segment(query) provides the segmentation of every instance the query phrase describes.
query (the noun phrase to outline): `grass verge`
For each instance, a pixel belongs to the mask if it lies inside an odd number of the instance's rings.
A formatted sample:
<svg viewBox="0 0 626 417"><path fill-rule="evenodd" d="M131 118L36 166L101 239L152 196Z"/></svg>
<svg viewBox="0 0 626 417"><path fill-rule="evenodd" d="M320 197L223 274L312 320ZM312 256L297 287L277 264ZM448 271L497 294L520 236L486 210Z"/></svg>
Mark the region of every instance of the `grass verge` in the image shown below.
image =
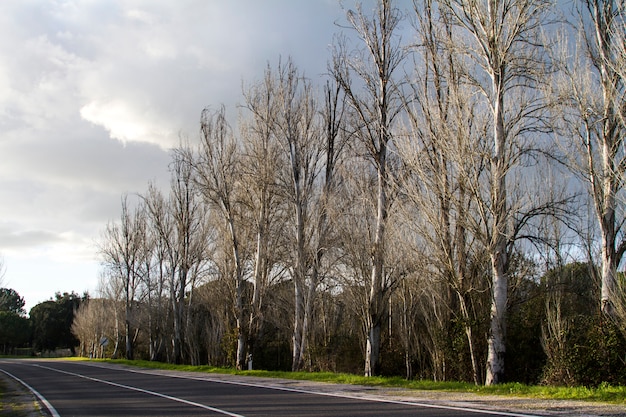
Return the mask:
<svg viewBox="0 0 626 417"><path fill-rule="evenodd" d="M487 395L516 396L543 399L570 400L576 400L592 402L604 402L614 404L626 404L626 387L603 384L598 387L575 387L533 386L517 383L510 383L491 386L477 386L473 384L460 382L439 382L424 380L408 380L398 377L367 377L351 374L324 372L290 372L257 370L247 371L240 371L230 368L220 368L208 366L177 365L158 362L136 360L132 361L120 359L116 360L98 360L99 361L155 369L184 371L191 372L214 373L287 379L371 386L394 387L415 390L425 390L451 392L464 392Z"/></svg>

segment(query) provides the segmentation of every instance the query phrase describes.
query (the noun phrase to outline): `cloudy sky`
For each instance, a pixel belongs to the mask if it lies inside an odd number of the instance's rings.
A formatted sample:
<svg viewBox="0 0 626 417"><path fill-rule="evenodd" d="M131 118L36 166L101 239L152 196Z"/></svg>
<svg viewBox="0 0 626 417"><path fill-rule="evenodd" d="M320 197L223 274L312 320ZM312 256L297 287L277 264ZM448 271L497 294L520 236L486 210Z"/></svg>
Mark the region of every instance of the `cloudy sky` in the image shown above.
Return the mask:
<svg viewBox="0 0 626 417"><path fill-rule="evenodd" d="M252 82L259 78L268 62L275 65L279 57L292 56L296 64L312 79L324 74L334 34L342 30L334 22L342 22L345 14L337 0L1 0L0 9L0 252L6 264L5 287L13 288L26 299L27 309L54 296L54 292L95 291L99 272L96 243L106 223L119 217L121 195L145 190L149 181L168 183L169 148L177 144L180 136L196 137L200 112L205 106L225 104L233 115L241 96L241 81Z"/></svg>

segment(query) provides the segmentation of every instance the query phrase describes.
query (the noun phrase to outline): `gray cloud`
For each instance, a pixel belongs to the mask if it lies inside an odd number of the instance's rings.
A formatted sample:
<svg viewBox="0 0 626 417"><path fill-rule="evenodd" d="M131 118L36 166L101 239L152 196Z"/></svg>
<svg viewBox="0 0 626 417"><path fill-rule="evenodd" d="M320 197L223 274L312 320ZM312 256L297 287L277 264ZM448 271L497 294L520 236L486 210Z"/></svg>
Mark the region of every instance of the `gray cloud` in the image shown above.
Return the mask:
<svg viewBox="0 0 626 417"><path fill-rule="evenodd" d="M200 113L204 106L226 104L233 117L241 95L242 82L249 84L260 78L267 63L289 56L313 79L324 73L336 22L344 13L336 0L303 1L283 0L180 1L160 0L28 1L6 0L0 2L0 202L0 252L6 256L9 281L12 273L26 283L23 269L31 255L40 267L58 271L60 259L73 265L70 270L92 270L96 253L94 243L107 221L118 218L121 194L144 191L149 180L168 185L169 148L178 144L179 136L196 138ZM67 276L50 279L57 291L84 290L80 279ZM87 259L89 267L79 267Z"/></svg>

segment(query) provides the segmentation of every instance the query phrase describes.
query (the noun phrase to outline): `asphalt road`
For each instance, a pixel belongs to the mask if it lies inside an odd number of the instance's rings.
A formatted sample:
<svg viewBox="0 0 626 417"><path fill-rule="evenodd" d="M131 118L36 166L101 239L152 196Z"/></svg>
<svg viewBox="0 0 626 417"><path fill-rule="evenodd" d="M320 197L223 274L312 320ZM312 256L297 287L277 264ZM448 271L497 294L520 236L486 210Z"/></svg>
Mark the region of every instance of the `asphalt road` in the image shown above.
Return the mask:
<svg viewBox="0 0 626 417"><path fill-rule="evenodd" d="M33 360L0 360L0 372L17 379L35 392L47 413L52 417L85 416L261 416L418 416L446 417L525 416L520 414L465 409L461 407L444 407L407 402L385 401L378 398L357 398L341 391L320 393L299 389L265 386L260 382L229 381L206 374L193 375L171 372L157 372L145 370L130 370L98 363Z"/></svg>

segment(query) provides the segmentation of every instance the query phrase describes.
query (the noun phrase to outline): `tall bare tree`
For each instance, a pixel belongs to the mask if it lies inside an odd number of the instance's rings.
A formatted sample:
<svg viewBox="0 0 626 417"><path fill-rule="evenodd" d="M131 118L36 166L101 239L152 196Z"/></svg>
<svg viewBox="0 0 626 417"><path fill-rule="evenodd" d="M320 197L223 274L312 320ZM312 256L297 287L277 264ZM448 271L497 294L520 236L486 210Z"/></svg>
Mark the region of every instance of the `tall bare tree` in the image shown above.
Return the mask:
<svg viewBox="0 0 626 417"><path fill-rule="evenodd" d="M148 195L144 200L149 212L152 228L157 235L157 241L167 260L166 270L168 277L173 328L172 341L172 361L179 364L183 360L186 321L185 310L186 301L190 301L193 294L194 284L206 263L209 250L209 227L206 212L207 208L199 197L193 177L193 166L185 159L192 151L182 146L175 151L171 165L171 183L169 195L167 200L153 187L149 190ZM162 274L164 265L158 262L158 274Z"/></svg>
<svg viewBox="0 0 626 417"><path fill-rule="evenodd" d="M139 270L143 261L142 257L145 253L142 249L145 237L146 219L144 207L141 203L135 208L129 207L128 199L126 195L122 200L122 211L119 223L113 222L109 223L106 228L100 244L100 253L106 266L110 271L112 277L120 280L124 301L124 315L126 348L125 353L127 359L133 359L133 348L134 336L136 293L140 281Z"/></svg>
<svg viewBox="0 0 626 417"><path fill-rule="evenodd" d="M166 200L161 191L154 184L150 184L146 193L143 197L147 209L152 245L152 254L151 259L145 261L150 263L145 269L151 268L145 271L144 284L146 288L146 294L148 313L148 328L149 352L150 360L157 360L167 334L168 323L166 319L169 315L166 307L167 301L166 294L168 278L172 277L171 268L175 268L177 257L171 244L172 228L172 223Z"/></svg>
<svg viewBox="0 0 626 417"><path fill-rule="evenodd" d="M470 355L473 379L477 385L481 382L479 360L475 345L477 316L471 302L477 291L484 291L485 284L472 273L478 254L484 252L484 247L472 232L476 227L476 203L469 185L483 175L487 162L481 144L484 124L477 116L478 104L472 89L463 84L464 67L462 57L454 50L453 29L446 15L439 12L437 2L428 0L414 2L414 25L416 33L416 61L410 93L406 95L409 133L397 141L398 151L403 163L404 174L400 175L399 186L408 203L407 220L428 250L423 256L431 260L430 267L440 282L430 288L440 292L442 283L452 291L453 299L448 300L450 312L458 316L464 327Z"/></svg>
<svg viewBox="0 0 626 417"><path fill-rule="evenodd" d="M545 63L540 34L552 3L545 0L442 0L443 5L459 29L456 40L473 66L468 73L468 80L484 98L484 106L490 117L490 179L488 191L489 199L484 201L483 223L486 227L486 246L491 260L492 288L491 324L488 339L488 351L486 384L500 383L504 375L506 316L508 289L509 252L514 238L515 228L511 226L515 211L510 202L506 184L510 181L509 175L528 149L528 136L539 129L538 121L544 105L537 93L537 88L544 74Z"/></svg>
<svg viewBox="0 0 626 417"><path fill-rule="evenodd" d="M275 138L273 122L275 101L274 91L267 87L272 84L270 71L266 71L264 82L253 85L244 93L245 109L249 111L249 116L242 119L240 128L243 147L242 177L248 191L243 197L251 215L250 234L254 234L255 248L252 282L253 288L248 327L248 348L250 355L254 351L256 341L263 326L264 306L265 294L270 284L271 273L282 254L278 241L280 233L277 229L284 218L284 208L278 190L279 172L285 161L278 143Z"/></svg>
<svg viewBox="0 0 626 417"><path fill-rule="evenodd" d="M286 64L279 64L274 75L268 75L268 79L273 85L275 103L272 127L276 139L288 157L287 172L282 181L293 212L293 242L294 246L292 271L294 286L295 307L294 316L293 351L292 370L302 369L307 338L307 324L310 318L306 317L307 312L307 280L311 264L309 252L311 213L315 182L320 170L321 160L320 131L317 116L317 105L310 83L297 69L290 58ZM308 282L313 292L317 282Z"/></svg>
<svg viewBox="0 0 626 417"><path fill-rule="evenodd" d="M573 22L578 31L574 54L566 54L573 49L566 44L562 45L563 52L560 62L559 102L567 106L563 110L563 137L566 141L570 166L588 185L601 237L601 288L600 303L602 311L610 317L613 313L613 296L617 294L617 271L626 251L626 236L623 229L624 221L624 194L623 180L626 173L626 154L624 150L624 137L626 130L626 88L624 67L626 63L625 34L626 3L620 0L580 0L577 4L578 20Z"/></svg>
<svg viewBox="0 0 626 417"><path fill-rule="evenodd" d="M304 309L301 329L302 333L299 356L299 362L294 363L297 370L303 366L304 357L308 349L310 329L314 323L314 309L318 287L324 278L324 262L332 245L333 237L332 228L333 206L337 204L338 199L336 173L338 167L341 163L342 153L348 137L345 133L345 96L338 85L327 83L324 89L324 106L320 112L323 124L319 139L319 145L321 153L317 156L323 158L323 176L314 194L311 210L311 237L309 247L310 276L304 297Z"/></svg>
<svg viewBox="0 0 626 417"><path fill-rule="evenodd" d="M201 123L201 143L198 150L197 155L188 154L186 159L193 167L195 174L194 178L205 200L222 215L230 241L230 252L234 269L235 297L235 314L237 339L236 358L236 365L239 370L244 367L246 350L244 296L244 270L243 245L240 240L242 235L240 217L240 212L242 208L240 172L240 146L227 121L224 106L216 111L206 109L202 112Z"/></svg>
<svg viewBox="0 0 626 417"><path fill-rule="evenodd" d="M363 148L363 152L373 165L377 173L376 184L376 225L371 248L371 260L372 264L367 307L368 314L365 368L365 375L369 376L379 373L380 342L381 328L386 310L389 293L385 285L385 238L389 204L388 196L390 183L388 159L389 148L393 139L394 122L402 109L400 87L394 75L405 58L405 50L398 35L398 26L402 19L401 13L393 4L392 0L379 0L371 16L363 12L360 3L355 10L349 10L346 15L350 25L364 46L354 51L347 51L345 41L340 40L336 46L330 71L346 94L347 102L356 115L355 133Z"/></svg>

